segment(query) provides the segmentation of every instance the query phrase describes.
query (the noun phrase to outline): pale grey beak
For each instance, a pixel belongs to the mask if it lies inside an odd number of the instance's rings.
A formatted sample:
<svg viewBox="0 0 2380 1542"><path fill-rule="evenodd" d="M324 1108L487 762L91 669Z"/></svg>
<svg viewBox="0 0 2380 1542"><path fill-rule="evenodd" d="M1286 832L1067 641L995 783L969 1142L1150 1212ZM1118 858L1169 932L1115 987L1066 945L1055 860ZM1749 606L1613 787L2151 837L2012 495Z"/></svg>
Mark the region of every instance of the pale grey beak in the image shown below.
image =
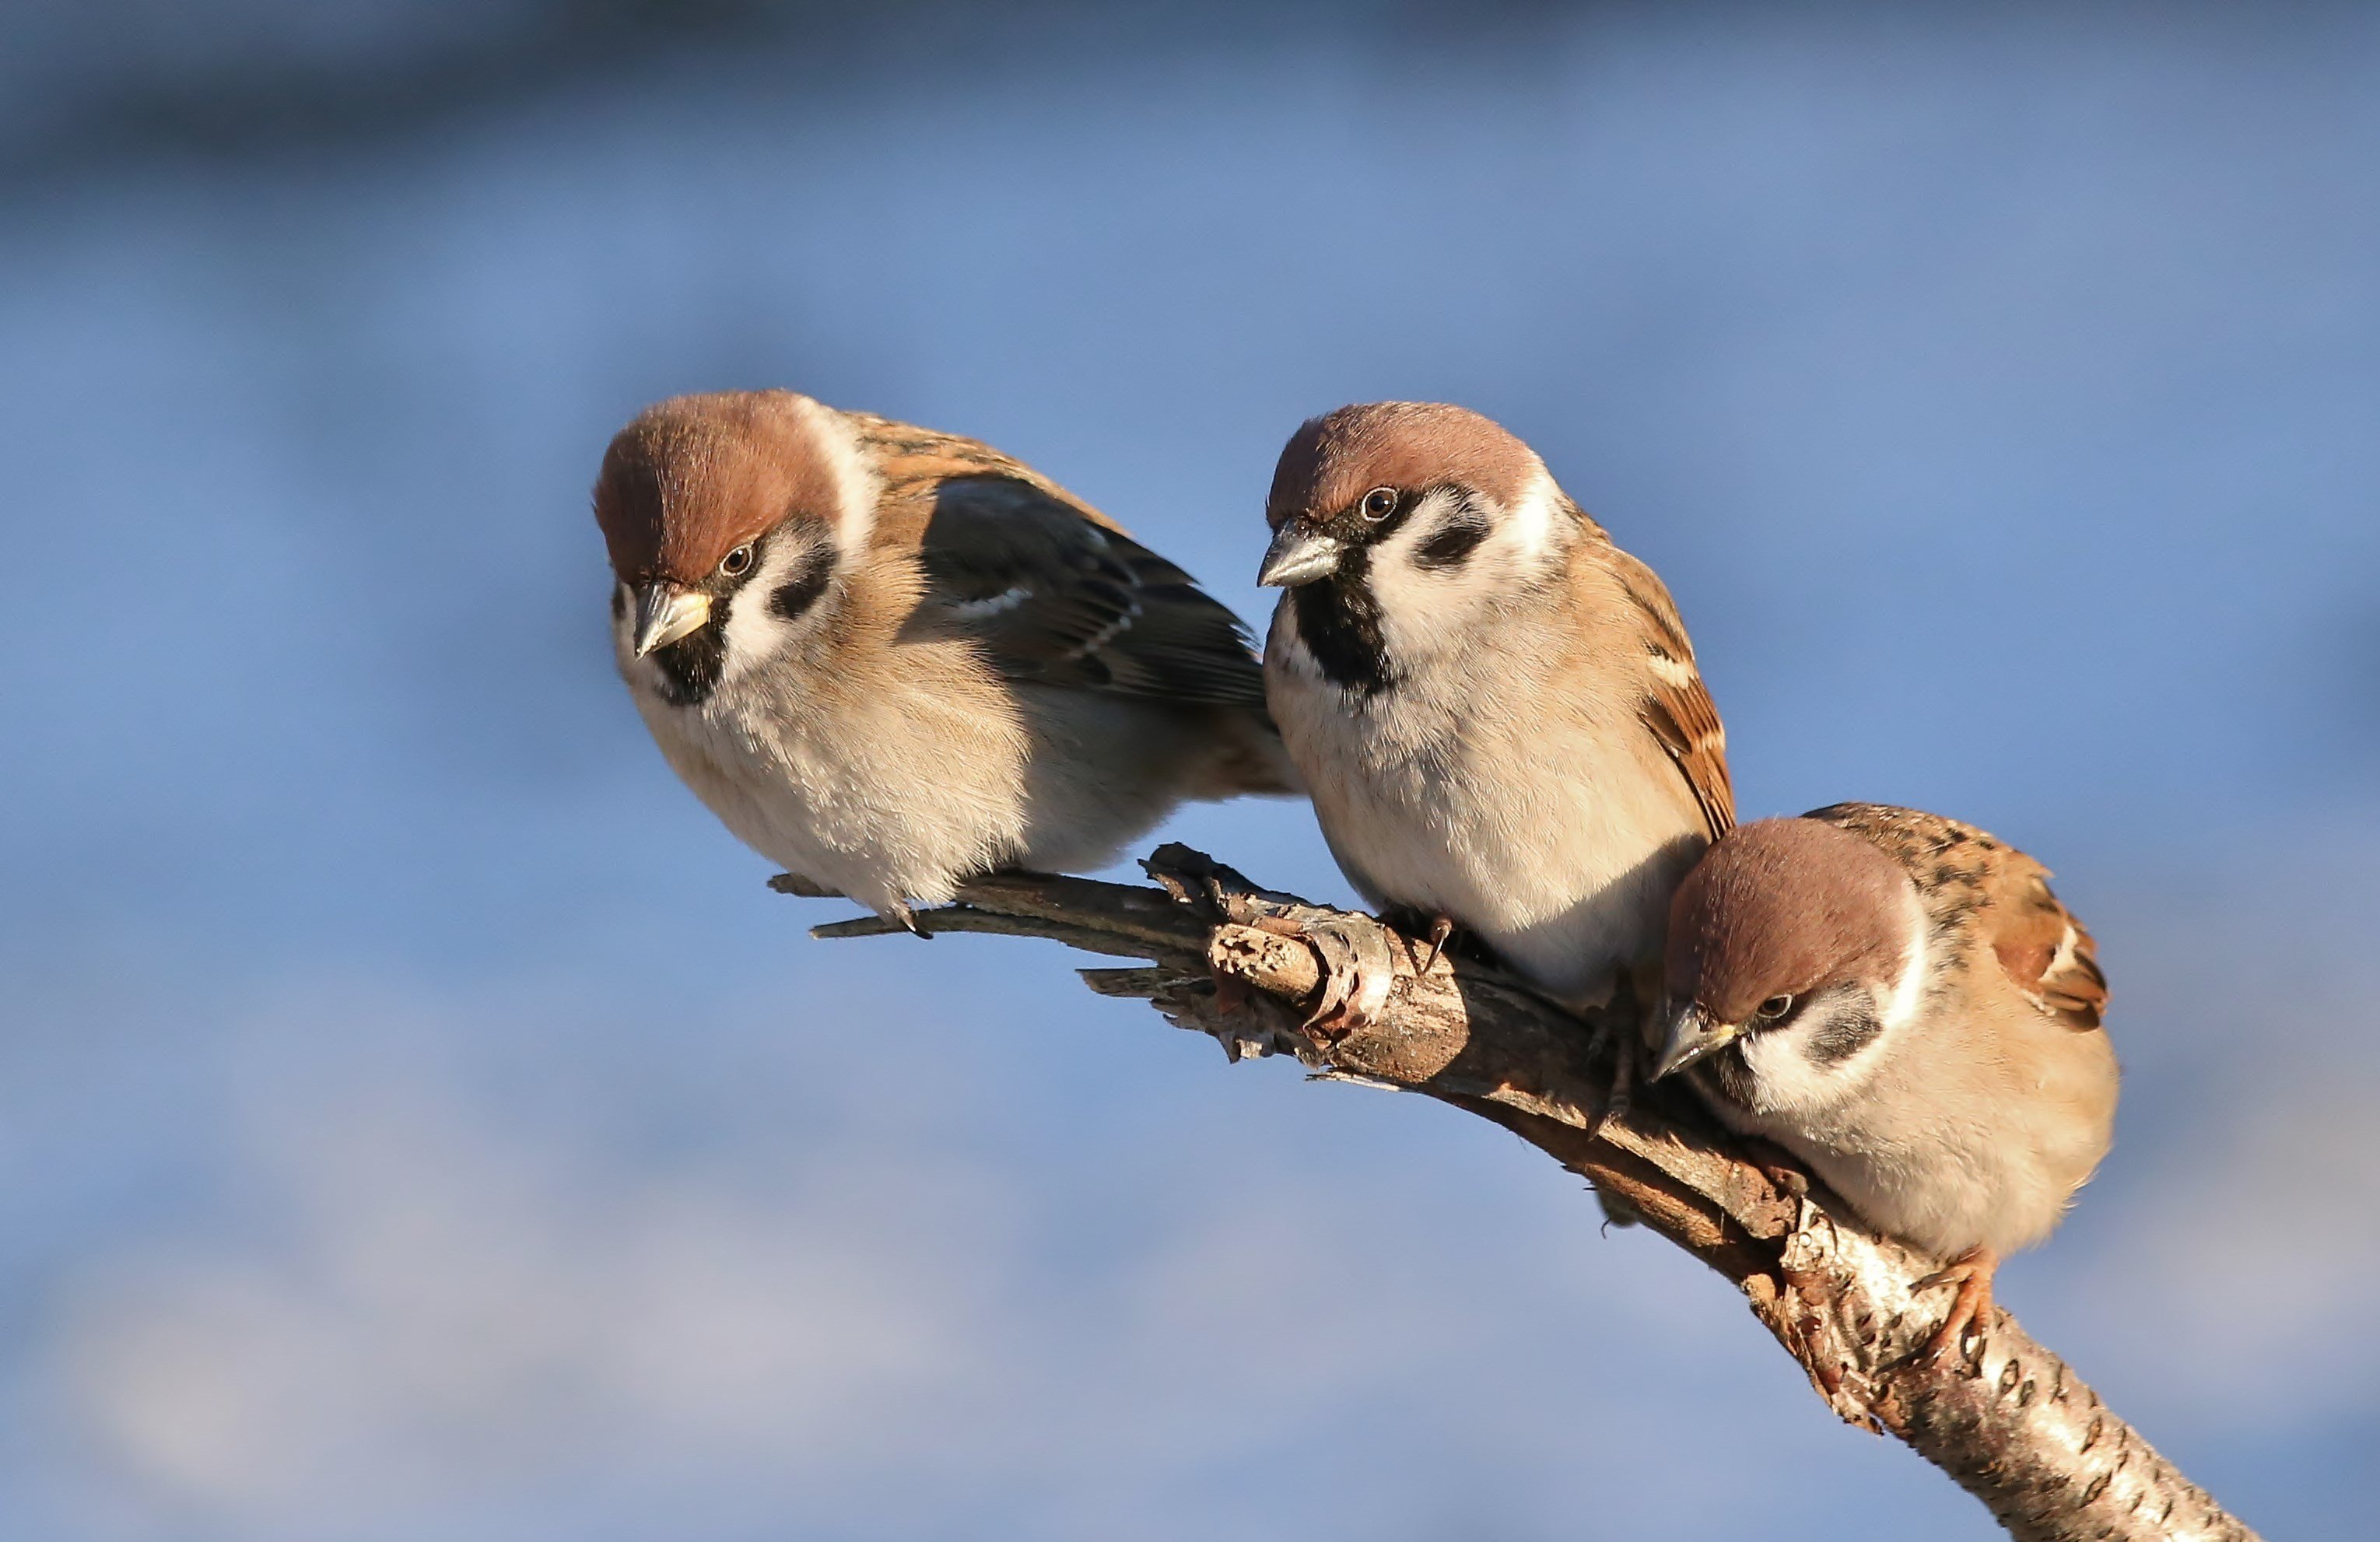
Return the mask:
<svg viewBox="0 0 2380 1542"><path fill-rule="evenodd" d="M1658 1061L1651 1074L1656 1082L1682 1071L1737 1039L1742 1032L1741 1026L1717 1023L1696 1003L1687 1002L1678 1013L1671 1025Z"/></svg>
<svg viewBox="0 0 2380 1542"><path fill-rule="evenodd" d="M701 628L710 619L711 601L708 594L665 580L653 580L638 590L633 654L639 659Z"/></svg>
<svg viewBox="0 0 2380 1542"><path fill-rule="evenodd" d="M1271 541L1257 579L1261 587L1294 588L1316 581L1335 573L1347 552L1347 543L1339 538L1314 530L1294 521L1285 524Z"/></svg>

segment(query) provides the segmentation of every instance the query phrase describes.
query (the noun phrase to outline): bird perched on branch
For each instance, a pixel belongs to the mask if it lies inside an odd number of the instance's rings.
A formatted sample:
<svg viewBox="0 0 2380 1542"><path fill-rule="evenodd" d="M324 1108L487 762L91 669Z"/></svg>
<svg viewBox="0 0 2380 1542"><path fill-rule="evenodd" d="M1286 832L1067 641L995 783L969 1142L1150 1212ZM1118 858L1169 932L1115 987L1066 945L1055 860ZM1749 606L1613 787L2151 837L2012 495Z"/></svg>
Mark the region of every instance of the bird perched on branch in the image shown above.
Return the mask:
<svg viewBox="0 0 2380 1542"><path fill-rule="evenodd" d="M1061 871L1101 865L1184 800L1295 792L1294 774L1264 707L1261 674L1241 623L1183 572L1033 469L975 441L832 407L788 391L679 396L646 409L610 443L593 495L613 570L613 628L619 668L653 736L676 772L738 837L819 893L843 893L916 930L911 902L943 903L966 878L1006 867Z"/></svg>
<svg viewBox="0 0 2380 1542"><path fill-rule="evenodd" d="M1739 828L1718 842L1686 878L1673 900L1668 947L1670 1000L1659 1022L1656 1077L1681 1074L1725 1124L1772 1139L1806 1162L1874 1226L1949 1260L1925 1285L1957 1283L1960 1293L1929 1347L1937 1354L1989 1316L1991 1278L2000 1257L2045 1240L2110 1146L2119 1070L2100 1021L2108 995L2091 936L2056 899L2041 864L1968 824L1912 809L1852 802Z"/></svg>
<svg viewBox="0 0 2380 1542"><path fill-rule="evenodd" d="M1341 868L1367 899L1447 930L1459 925L1552 995L1579 1006L1608 1000L1624 974L1642 1005L1656 1000L1669 898L1681 876L1734 818L1722 729L1675 606L1661 581L1566 496L1532 449L1489 419L1456 406L1392 402L1347 407L1303 424L1281 453L1267 507L1274 536L1258 580L1282 589L1264 655L1269 698Z"/></svg>

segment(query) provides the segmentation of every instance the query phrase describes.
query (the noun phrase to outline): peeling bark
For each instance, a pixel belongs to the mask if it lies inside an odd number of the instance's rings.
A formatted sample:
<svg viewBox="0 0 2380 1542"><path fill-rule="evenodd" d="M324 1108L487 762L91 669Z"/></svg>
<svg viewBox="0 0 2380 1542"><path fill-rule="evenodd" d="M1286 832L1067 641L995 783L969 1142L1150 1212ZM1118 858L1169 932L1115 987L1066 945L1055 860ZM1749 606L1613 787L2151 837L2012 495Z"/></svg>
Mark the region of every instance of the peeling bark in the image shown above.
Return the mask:
<svg viewBox="0 0 2380 1542"><path fill-rule="evenodd" d="M1098 993L1148 1000L1174 1024L1215 1037L1231 1059L1288 1053L1320 1076L1361 1080L1425 1094L1499 1123L1589 1181L1613 1208L1694 1255L1742 1290L1754 1315L1803 1366L1818 1395L1845 1421L1900 1439L1985 1504L2012 1536L2033 1542L2179 1538L2253 1542L2255 1534L2185 1478L2002 1309L1969 1338L1963 1352L1928 1360L1919 1352L1948 1309L1951 1292L1913 1288L1938 1262L1870 1230L1784 1153L1730 1135L1664 1087L1616 1104L1613 1070L1590 1027L1495 968L1429 951L1376 920L1257 889L1236 872L1181 845L1168 845L1144 865L1162 889L1033 875L999 875L966 886L954 905L920 917L929 929L1050 937L1088 952L1148 961L1140 966L1081 971ZM898 928L871 917L815 929L823 937L871 936Z"/></svg>

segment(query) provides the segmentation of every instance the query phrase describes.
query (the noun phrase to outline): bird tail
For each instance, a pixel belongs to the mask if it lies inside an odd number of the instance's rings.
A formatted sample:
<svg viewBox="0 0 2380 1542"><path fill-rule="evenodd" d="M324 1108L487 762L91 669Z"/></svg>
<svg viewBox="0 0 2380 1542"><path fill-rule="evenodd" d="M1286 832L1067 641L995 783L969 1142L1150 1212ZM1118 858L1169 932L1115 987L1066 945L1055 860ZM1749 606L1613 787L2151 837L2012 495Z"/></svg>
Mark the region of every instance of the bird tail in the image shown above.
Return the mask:
<svg viewBox="0 0 2380 1542"><path fill-rule="evenodd" d="M1217 731L1222 742L1213 766L1211 790L1204 790L1203 796L1217 800L1244 795L1305 796L1308 789L1288 752L1278 727L1261 708L1232 710L1218 713Z"/></svg>

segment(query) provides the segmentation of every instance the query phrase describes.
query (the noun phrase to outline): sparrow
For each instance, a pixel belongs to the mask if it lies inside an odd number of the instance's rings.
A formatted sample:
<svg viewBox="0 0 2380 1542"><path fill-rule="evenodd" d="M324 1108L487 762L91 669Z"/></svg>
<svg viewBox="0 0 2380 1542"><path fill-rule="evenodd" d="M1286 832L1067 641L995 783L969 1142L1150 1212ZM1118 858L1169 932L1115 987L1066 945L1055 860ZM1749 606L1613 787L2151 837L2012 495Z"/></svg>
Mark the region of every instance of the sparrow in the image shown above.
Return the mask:
<svg viewBox="0 0 2380 1542"><path fill-rule="evenodd" d="M740 840L788 870L797 891L844 895L916 931L913 905L945 903L966 879L1006 868L1058 871L1102 866L1184 800L1295 792L1295 775L1265 709L1260 668L1241 622L1183 572L1039 472L979 443L775 391L684 395L649 407L611 441L592 496L613 569L612 627L617 665L649 729L674 770Z"/></svg>
<svg viewBox="0 0 2380 1542"><path fill-rule="evenodd" d="M1433 951L1458 926L1556 1000L1582 1007L1609 1001L1624 978L1640 1006L1656 1002L1670 893L1698 856L1734 822L1723 730L1675 605L1654 571L1619 547L1558 485L1536 453L1493 420L1458 406L1389 401L1344 407L1302 424L1282 450L1266 507L1273 536L1257 581L1282 589L1264 649L1267 696L1339 866L1372 905L1431 922Z"/></svg>
<svg viewBox="0 0 2380 1542"><path fill-rule="evenodd" d="M1873 1226L1949 1261L1921 1286L1958 1285L1950 1313L1927 1347L1937 1354L1990 1315L1992 1277L2000 1257L2045 1240L2110 1147L2119 1068L2101 1023L2108 994L2091 935L2058 902L2039 862L1976 828L1941 816L1875 804L1843 803L1795 818L1756 820L1721 838L1685 878L1672 902L1655 1079L1681 1075L1725 1125L1771 1140L1802 1160Z"/></svg>

